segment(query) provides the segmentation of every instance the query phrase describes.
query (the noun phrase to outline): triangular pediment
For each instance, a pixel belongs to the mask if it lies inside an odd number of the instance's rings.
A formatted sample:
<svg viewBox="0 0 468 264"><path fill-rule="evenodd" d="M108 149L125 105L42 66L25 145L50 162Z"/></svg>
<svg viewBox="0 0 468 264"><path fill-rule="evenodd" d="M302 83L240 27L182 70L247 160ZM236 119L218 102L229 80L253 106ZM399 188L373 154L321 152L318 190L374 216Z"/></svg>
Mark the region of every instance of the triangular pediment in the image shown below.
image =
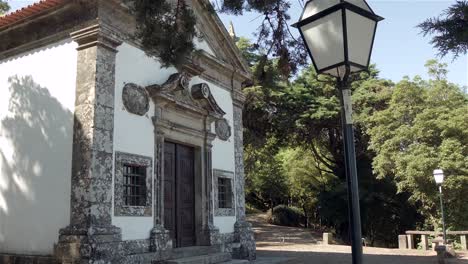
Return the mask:
<svg viewBox="0 0 468 264"><path fill-rule="evenodd" d="M197 0L195 1L191 1L192 8L197 18L197 29L201 36L201 39L195 41L197 48L201 48L207 53L213 56L219 60L232 66L233 68L238 69L246 73L250 73L250 68L230 35L222 22L216 13L208 0Z"/></svg>

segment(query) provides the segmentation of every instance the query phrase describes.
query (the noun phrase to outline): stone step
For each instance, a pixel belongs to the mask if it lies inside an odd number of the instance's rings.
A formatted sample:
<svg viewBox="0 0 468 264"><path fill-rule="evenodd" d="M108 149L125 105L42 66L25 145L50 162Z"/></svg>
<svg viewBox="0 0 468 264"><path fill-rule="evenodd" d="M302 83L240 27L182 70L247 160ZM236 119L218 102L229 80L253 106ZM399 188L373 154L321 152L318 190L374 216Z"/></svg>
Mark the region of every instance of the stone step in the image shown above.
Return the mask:
<svg viewBox="0 0 468 264"><path fill-rule="evenodd" d="M230 261L231 261L231 255L228 253L213 253L215 254L203 255L195 256L191 257L183 258L168 260L163 263L167 264L213 264L224 263Z"/></svg>
<svg viewBox="0 0 468 264"><path fill-rule="evenodd" d="M193 247L173 248L171 252L169 257L167 258L172 259L178 259L192 257L203 255L208 255L217 253L221 253L221 248L218 246L193 246Z"/></svg>
<svg viewBox="0 0 468 264"><path fill-rule="evenodd" d="M222 264L246 264L251 263L247 260L240 260L237 259L233 260L221 263Z"/></svg>
<svg viewBox="0 0 468 264"><path fill-rule="evenodd" d="M54 257L50 256L24 256L14 255L0 254L0 264L11 264L24 263L45 264L58 264L58 263Z"/></svg>

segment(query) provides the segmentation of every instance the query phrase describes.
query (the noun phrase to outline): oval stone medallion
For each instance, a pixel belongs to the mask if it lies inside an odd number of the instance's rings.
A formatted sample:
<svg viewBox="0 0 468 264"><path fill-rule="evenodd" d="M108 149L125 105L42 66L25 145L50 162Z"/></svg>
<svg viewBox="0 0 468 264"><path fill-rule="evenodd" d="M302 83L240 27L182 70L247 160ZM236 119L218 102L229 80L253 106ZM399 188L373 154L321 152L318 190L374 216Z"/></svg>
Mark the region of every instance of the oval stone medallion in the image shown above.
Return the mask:
<svg viewBox="0 0 468 264"><path fill-rule="evenodd" d="M215 130L216 134L221 140L226 141L231 137L231 128L229 124L228 120L224 119L220 119L216 121L215 126Z"/></svg>
<svg viewBox="0 0 468 264"><path fill-rule="evenodd" d="M142 116L146 114L149 110L149 99L147 94L144 88L133 83L126 83L123 89L122 97L123 103L128 112L138 115Z"/></svg>

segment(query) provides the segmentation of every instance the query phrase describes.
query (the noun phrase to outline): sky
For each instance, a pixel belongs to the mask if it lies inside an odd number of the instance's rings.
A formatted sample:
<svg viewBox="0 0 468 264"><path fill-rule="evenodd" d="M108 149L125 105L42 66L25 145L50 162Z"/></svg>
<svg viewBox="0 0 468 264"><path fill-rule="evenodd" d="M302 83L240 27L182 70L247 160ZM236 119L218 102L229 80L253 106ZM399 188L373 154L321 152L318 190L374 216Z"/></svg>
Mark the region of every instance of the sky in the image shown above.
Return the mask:
<svg viewBox="0 0 468 264"><path fill-rule="evenodd" d="M416 26L428 18L438 15L456 1L440 0L369 0L369 4L377 14L386 19L379 23L371 61L376 64L380 72L380 77L390 79L396 82L406 75L412 77L418 75L428 79L427 72L424 65L427 60L437 57L438 51L429 44L430 37L424 37ZM263 19L257 13L247 13L242 16L235 17L221 14L221 19L227 27L232 20L237 35L255 39L253 34ZM448 80L461 86L468 86L468 55L462 56L455 60L450 54L440 60L448 64ZM289 13L292 19L291 24L298 20L302 10L298 0L291 0L292 5ZM9 0L13 10L35 2L27 0Z"/></svg>
<svg viewBox="0 0 468 264"><path fill-rule="evenodd" d="M416 26L428 18L436 16L456 1L433 0L431 1L409 0L372 0L367 1L375 13L385 18L385 20L379 23L372 56L371 63L375 63L380 71L380 77L392 80L396 82L402 79L403 75L413 77L417 75L428 78L427 72L424 66L426 61L433 58L437 58L438 51L432 48L430 41L430 37L424 37ZM237 35L256 39L252 34L262 21L262 17L257 14L250 13L240 17L221 15L222 20L227 26L232 20ZM447 63L449 72L448 77L449 81L457 84L461 86L468 86L468 55L462 56L454 61L450 54L444 58L440 59L443 62ZM299 19L302 9L298 0L291 0L292 5L289 14L291 17L291 24L295 22Z"/></svg>

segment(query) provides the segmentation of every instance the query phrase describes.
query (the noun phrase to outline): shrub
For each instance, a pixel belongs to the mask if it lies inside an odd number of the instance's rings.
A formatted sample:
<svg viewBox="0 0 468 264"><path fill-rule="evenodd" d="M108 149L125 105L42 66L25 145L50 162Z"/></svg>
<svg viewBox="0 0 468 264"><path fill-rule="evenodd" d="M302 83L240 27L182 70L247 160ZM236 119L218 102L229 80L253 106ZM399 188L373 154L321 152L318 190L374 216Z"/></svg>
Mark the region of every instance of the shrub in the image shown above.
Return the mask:
<svg viewBox="0 0 468 264"><path fill-rule="evenodd" d="M285 205L279 205L275 207L274 206L272 214L270 218L269 216L269 223L276 225L287 226L293 226L297 227L300 226L303 220L304 216L303 212L298 208L294 207L289 207Z"/></svg>

